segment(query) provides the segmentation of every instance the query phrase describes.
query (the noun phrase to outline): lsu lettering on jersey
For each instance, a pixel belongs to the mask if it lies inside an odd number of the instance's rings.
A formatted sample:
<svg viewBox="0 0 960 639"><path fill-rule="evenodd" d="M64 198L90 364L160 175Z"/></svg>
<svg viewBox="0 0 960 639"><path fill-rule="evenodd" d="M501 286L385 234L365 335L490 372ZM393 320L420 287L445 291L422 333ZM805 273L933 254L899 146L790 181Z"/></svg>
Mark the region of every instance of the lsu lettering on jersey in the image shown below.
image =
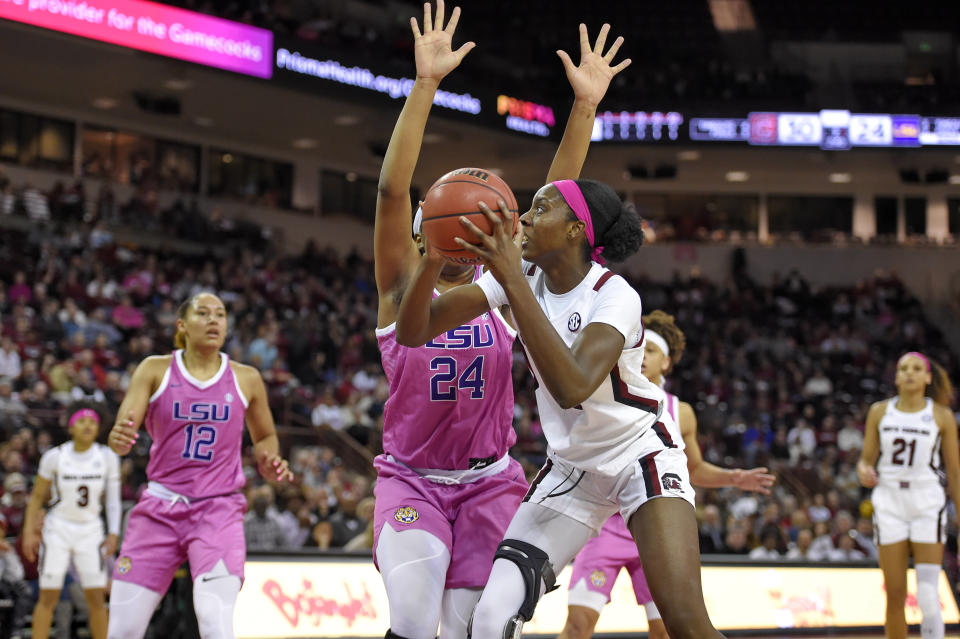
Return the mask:
<svg viewBox="0 0 960 639"><path fill-rule="evenodd" d="M908 481L912 483L931 482L939 482L942 463L940 450L941 436L934 415L934 401L928 397L925 407L921 411L907 413L896 409L897 398L892 398L887 402L887 406L878 426L880 441L880 457L878 461L877 472L881 481Z"/></svg>
<svg viewBox="0 0 960 639"><path fill-rule="evenodd" d="M542 427L552 452L579 469L614 476L639 458L647 445L640 438L653 428L661 440L670 436L658 422L665 398L664 391L644 377L641 372L644 350L642 304L639 295L623 278L595 263L584 279L572 290L558 296L547 289L544 272L525 261L522 266L535 297L549 320L567 346L571 345L589 323L605 323L617 329L624 337L623 351L614 368L593 393L577 407L562 409L546 388L539 384L540 374L535 362L528 356L532 372L538 382L536 393ZM492 307L496 308L509 302L505 293L491 273L486 273L476 282L484 291ZM672 443L676 447L682 446L682 441Z"/></svg>
<svg viewBox="0 0 960 639"><path fill-rule="evenodd" d="M495 309L416 348L403 347L396 340L396 324L376 330L382 362L390 387L389 397L385 405L383 443L384 452L409 467L420 469L464 470L483 467L504 456L516 440L513 422L512 348L516 333Z"/></svg>
<svg viewBox="0 0 960 639"><path fill-rule="evenodd" d="M241 447L248 401L241 389L225 353L220 353L221 365L217 373L209 380L197 380L184 366L182 350L176 350L159 386L150 399L145 421L146 428L152 439L147 470L147 479L161 484L167 489L191 499L219 496L235 493L245 485L241 457Z"/></svg>
<svg viewBox="0 0 960 639"><path fill-rule="evenodd" d="M51 500L48 505L49 515L72 522L85 523L98 520L102 511L101 500L106 496L108 514L109 526L109 532L117 533L119 528L120 484L119 457L107 447L95 442L89 449L77 453L73 442L69 441L44 453L39 462L38 475L51 482Z"/></svg>

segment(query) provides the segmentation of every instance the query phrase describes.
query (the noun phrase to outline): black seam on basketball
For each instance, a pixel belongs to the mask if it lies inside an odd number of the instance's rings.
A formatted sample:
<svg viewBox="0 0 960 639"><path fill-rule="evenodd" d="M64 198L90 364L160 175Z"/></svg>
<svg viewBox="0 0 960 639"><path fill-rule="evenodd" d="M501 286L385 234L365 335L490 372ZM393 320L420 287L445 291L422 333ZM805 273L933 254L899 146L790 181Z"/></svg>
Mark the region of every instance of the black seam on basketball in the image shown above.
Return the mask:
<svg viewBox="0 0 960 639"><path fill-rule="evenodd" d="M462 216L478 215L485 215L485 212L477 210L469 212L455 213L446 214L434 216L422 220L422 224L426 224L428 222L440 219ZM517 209L509 209L510 212L515 214L519 212Z"/></svg>
<svg viewBox="0 0 960 639"><path fill-rule="evenodd" d="M471 180L448 180L441 183L430 188L424 197L424 201L432 190L433 190L447 184L463 183L472 184L486 188L492 191L505 201L508 199L505 196L492 186ZM516 204L516 198L513 196L514 203Z"/></svg>

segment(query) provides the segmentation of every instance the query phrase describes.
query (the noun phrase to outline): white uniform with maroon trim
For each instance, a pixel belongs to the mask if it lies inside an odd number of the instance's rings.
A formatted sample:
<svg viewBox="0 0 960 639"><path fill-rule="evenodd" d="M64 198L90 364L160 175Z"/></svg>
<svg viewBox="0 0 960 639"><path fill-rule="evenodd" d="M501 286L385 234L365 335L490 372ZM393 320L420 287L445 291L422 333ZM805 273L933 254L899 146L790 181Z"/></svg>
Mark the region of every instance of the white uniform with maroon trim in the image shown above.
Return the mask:
<svg viewBox="0 0 960 639"><path fill-rule="evenodd" d="M914 412L904 412L896 409L898 398L888 400L886 409L879 423L880 455L877 467L879 482L873 491L871 499L874 507L875 534L878 544L886 545L908 540L917 543L944 543L946 539L946 496L941 480L941 435L934 416L934 401L928 398L924 409Z"/></svg>
<svg viewBox="0 0 960 639"><path fill-rule="evenodd" d="M52 498L43 525L42 542L38 567L40 588L60 590L72 559L83 589L106 587L107 575L100 547L105 538L101 514L106 505L111 534L119 533L120 507L120 465L118 456L105 446L95 442L88 450L77 453L72 440L45 452L39 462L38 475L51 483Z"/></svg>
<svg viewBox="0 0 960 639"><path fill-rule="evenodd" d="M619 510L626 521L647 500L659 497L680 497L694 504L694 492L690 484L679 429L665 410L665 392L641 374L645 343L640 295L623 279L595 262L585 278L572 290L559 296L548 291L543 271L526 262L522 266L538 303L566 345L571 346L586 326L592 323L606 323L624 335L624 349L615 367L594 392L577 407L562 409L546 388L538 384L536 392L540 419L548 444L548 460L525 499L578 520L597 533L608 518ZM506 294L490 272L477 280L493 309L509 302ZM540 370L528 355L533 375L540 380Z"/></svg>

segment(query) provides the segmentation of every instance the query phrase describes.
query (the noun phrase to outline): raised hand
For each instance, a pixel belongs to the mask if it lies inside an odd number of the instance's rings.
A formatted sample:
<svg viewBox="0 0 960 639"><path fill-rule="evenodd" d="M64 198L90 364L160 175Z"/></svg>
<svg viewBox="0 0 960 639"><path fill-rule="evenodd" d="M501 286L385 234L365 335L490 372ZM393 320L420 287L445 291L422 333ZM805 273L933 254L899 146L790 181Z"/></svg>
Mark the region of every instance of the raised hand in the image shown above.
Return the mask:
<svg viewBox="0 0 960 639"><path fill-rule="evenodd" d="M614 57L624 41L622 36L617 38L604 55L603 51L610 28L610 24L604 24L593 47L591 49L586 24L579 24L580 40L580 62L578 66L574 65L569 55L564 51L558 49L557 54L561 59L576 99L585 101L593 105L599 104L606 92L612 78L632 63L631 59L627 58L615 66L611 66Z"/></svg>
<svg viewBox="0 0 960 639"><path fill-rule="evenodd" d="M416 17L410 20L414 37L417 78L432 80L439 83L444 77L457 67L468 52L474 48L475 43L471 41L464 44L456 50L452 50L452 40L460 15L460 8L455 6L447 26L443 26L445 9L443 0L437 0L436 17L431 19L431 3L424 3L423 31L421 32Z"/></svg>

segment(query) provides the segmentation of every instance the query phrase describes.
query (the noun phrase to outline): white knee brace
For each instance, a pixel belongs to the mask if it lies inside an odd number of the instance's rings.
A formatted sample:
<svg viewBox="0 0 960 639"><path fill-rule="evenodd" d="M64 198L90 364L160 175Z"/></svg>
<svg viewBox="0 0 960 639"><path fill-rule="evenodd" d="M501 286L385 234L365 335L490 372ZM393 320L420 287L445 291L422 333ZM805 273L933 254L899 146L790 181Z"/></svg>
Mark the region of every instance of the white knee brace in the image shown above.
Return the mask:
<svg viewBox="0 0 960 639"><path fill-rule="evenodd" d="M917 601L922 613L921 632L922 639L944 639L945 629L939 602L938 588L940 565L918 563L915 567L917 582Z"/></svg>

